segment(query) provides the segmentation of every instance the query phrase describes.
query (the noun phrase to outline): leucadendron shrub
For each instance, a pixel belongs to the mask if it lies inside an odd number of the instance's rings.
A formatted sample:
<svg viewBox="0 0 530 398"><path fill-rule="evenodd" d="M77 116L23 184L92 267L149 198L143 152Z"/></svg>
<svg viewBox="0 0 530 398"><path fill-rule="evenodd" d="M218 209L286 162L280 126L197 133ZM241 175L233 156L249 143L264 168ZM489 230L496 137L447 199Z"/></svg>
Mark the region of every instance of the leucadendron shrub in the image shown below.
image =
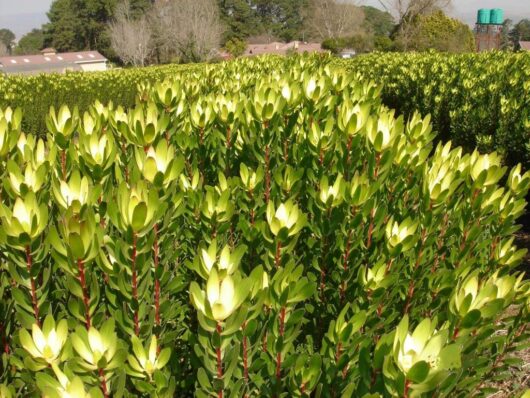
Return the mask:
<svg viewBox="0 0 530 398"><path fill-rule="evenodd" d="M140 88L134 108L97 102L85 113L64 106L49 110L46 139L21 132L21 112L7 108L0 111L0 339L3 359L0 364L0 396L89 397L455 397L486 396L494 391L494 382L510 379L522 366L515 353L529 345L530 285L516 269L526 252L513 245L517 219L525 210L530 174L504 167L498 154L465 153L450 143L434 147L430 119L416 115L406 120L380 104L380 88L315 57L281 60L274 58L238 60L227 69L211 67Z"/></svg>

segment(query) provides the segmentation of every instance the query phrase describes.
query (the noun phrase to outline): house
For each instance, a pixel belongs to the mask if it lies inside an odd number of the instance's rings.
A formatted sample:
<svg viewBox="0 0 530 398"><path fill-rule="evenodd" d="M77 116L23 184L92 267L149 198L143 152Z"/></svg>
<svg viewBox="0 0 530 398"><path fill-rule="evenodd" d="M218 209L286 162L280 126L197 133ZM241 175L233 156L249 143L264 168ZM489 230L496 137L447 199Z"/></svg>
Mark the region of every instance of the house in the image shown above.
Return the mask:
<svg viewBox="0 0 530 398"><path fill-rule="evenodd" d="M521 50L530 51L530 41L520 41L519 43Z"/></svg>
<svg viewBox="0 0 530 398"><path fill-rule="evenodd" d="M306 52L310 53L317 52L325 52L319 43L310 43L298 41L294 41L289 43L274 42L263 44L249 44L244 54L246 56L255 56L267 54L284 55L291 53L302 53Z"/></svg>
<svg viewBox="0 0 530 398"><path fill-rule="evenodd" d="M108 60L97 51L83 51L79 52L57 53L53 48L45 48L39 55L6 56L0 57L0 73L11 74L20 74L57 73L63 73L67 71L102 71L107 70L107 66Z"/></svg>

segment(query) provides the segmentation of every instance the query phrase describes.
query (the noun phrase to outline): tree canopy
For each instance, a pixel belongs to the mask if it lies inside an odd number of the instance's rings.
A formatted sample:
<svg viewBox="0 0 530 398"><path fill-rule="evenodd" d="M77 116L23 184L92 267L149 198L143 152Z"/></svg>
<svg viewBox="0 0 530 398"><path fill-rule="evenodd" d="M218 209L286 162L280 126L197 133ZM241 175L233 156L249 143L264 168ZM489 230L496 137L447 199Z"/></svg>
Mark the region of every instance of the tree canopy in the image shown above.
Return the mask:
<svg viewBox="0 0 530 398"><path fill-rule="evenodd" d="M19 55L32 54L36 54L44 48L44 33L42 29L34 29L25 35L20 39L16 48L15 49L15 54Z"/></svg>

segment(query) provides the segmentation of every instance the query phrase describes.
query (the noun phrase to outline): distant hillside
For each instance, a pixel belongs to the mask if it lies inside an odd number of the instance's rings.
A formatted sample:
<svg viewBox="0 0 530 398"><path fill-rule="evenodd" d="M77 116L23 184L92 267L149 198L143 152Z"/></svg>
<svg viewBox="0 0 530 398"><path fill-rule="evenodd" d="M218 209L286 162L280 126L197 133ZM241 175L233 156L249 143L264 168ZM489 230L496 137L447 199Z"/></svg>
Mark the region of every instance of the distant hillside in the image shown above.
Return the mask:
<svg viewBox="0 0 530 398"><path fill-rule="evenodd" d="M42 13L28 13L8 15L0 15L0 28L5 28L9 29L15 33L18 40L25 34L29 32L35 28L40 28L42 24L48 22L47 14L40 12Z"/></svg>

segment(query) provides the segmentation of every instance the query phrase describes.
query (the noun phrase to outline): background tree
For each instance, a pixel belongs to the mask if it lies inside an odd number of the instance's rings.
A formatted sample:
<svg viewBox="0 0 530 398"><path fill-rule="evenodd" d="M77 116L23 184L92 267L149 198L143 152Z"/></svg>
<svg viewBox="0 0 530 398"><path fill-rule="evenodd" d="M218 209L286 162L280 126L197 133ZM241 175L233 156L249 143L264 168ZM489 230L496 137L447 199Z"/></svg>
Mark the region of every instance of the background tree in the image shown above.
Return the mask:
<svg viewBox="0 0 530 398"><path fill-rule="evenodd" d="M514 25L513 29L510 31L509 36L516 50L520 49L519 41L530 41L530 19L523 19Z"/></svg>
<svg viewBox="0 0 530 398"><path fill-rule="evenodd" d="M40 50L44 49L44 33L42 29L33 29L32 31L24 35L19 41L17 45L14 50L16 55L33 54L38 54Z"/></svg>
<svg viewBox="0 0 530 398"><path fill-rule="evenodd" d="M115 19L109 26L110 41L113 49L118 56L125 64L129 64L135 66L144 66L153 53L153 40L149 22L145 14L135 19L133 16L130 0L125 0L116 7L115 14Z"/></svg>
<svg viewBox="0 0 530 398"><path fill-rule="evenodd" d="M437 10L444 10L451 4L451 0L378 0L384 9L395 17L397 24L394 34L400 37L400 42L404 51L408 50L410 40L413 39L415 33L414 22L420 15L427 15Z"/></svg>
<svg viewBox="0 0 530 398"><path fill-rule="evenodd" d="M247 47L247 43L243 40L237 39L238 38L233 38L226 42L225 47L226 50L231 56L236 57L243 55Z"/></svg>
<svg viewBox="0 0 530 398"><path fill-rule="evenodd" d="M2 42L9 53L13 49L14 45L13 44L15 39L15 35L11 30L4 28L0 30L0 42Z"/></svg>
<svg viewBox="0 0 530 398"><path fill-rule="evenodd" d="M73 51L82 50L85 44L82 35L82 30L81 23L75 11L73 0L55 0L51 5L50 9L47 15L50 22L44 26L45 38L45 46L54 48L59 51Z"/></svg>
<svg viewBox="0 0 530 398"><path fill-rule="evenodd" d="M304 10L308 3L308 0L257 0L255 4L258 16L261 20L265 33L271 37L278 37L285 41L291 41L295 39L304 39Z"/></svg>
<svg viewBox="0 0 530 398"><path fill-rule="evenodd" d="M223 44L232 39L244 39L261 31L262 29L261 22L253 6L252 2L245 0L219 0L218 2L221 19L225 26L223 37Z"/></svg>
<svg viewBox="0 0 530 398"><path fill-rule="evenodd" d="M4 56L9 55L7 48L4 43L0 41L0 56Z"/></svg>
<svg viewBox="0 0 530 398"><path fill-rule="evenodd" d="M455 19L447 17L442 11L437 11L427 15L418 15L411 25L410 30L413 34L407 40L408 48L419 51L423 51L431 49L448 52L469 52L474 51L475 46L474 35L470 28L465 24ZM401 35L396 38L397 46L401 45Z"/></svg>
<svg viewBox="0 0 530 398"><path fill-rule="evenodd" d="M364 21L363 26L366 32L374 34L376 36L390 36L393 32L395 28L395 22L393 17L388 11L383 11L375 7L369 6L361 6L364 14Z"/></svg>
<svg viewBox="0 0 530 398"><path fill-rule="evenodd" d="M197 62L206 60L213 57L220 44L222 29L218 6L214 0L181 0L156 3L153 11L151 24L156 27L155 34L157 46L167 54L177 56L182 62Z"/></svg>
<svg viewBox="0 0 530 398"><path fill-rule="evenodd" d="M362 24L364 20L364 14L361 8L352 3L345 3L334 0L311 0L308 12L308 24L315 36L321 40L330 39L336 39L351 36L358 33L362 30Z"/></svg>

